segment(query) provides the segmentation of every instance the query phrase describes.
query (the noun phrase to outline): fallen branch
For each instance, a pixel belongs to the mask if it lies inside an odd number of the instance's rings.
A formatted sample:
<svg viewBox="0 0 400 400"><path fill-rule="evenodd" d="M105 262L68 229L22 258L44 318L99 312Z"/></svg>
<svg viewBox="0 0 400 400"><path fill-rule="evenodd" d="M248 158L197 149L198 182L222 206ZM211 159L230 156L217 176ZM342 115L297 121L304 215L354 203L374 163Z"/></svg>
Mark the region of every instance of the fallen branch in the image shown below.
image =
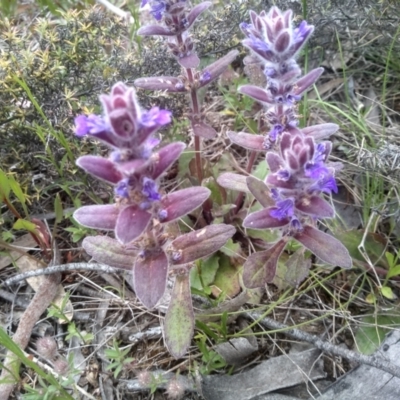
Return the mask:
<svg viewBox="0 0 400 400"><path fill-rule="evenodd" d="M58 286L60 282L60 273L46 278L40 286L26 310L21 317L18 327L12 339L23 351L26 348L29 342L33 328L36 323L40 318L52 301L56 295L58 290ZM19 375L20 360L11 352L8 350L4 363L2 372L0 377L0 381L5 382L14 382L16 383L4 383L0 385L0 399L7 400L12 392L17 381L14 378Z"/></svg>
<svg viewBox="0 0 400 400"><path fill-rule="evenodd" d="M87 263L72 263L68 264L51 266L46 268L30 271L19 274L0 283L0 287L5 286L10 286L21 281L32 277L44 275L49 275L62 272L82 270L87 271L93 271L102 273L111 274L116 273L118 269L105 264L99 264L95 263L91 264Z"/></svg>
<svg viewBox="0 0 400 400"><path fill-rule="evenodd" d="M261 325L266 328L281 332L290 337L295 339L313 344L317 348L326 353L329 353L333 355L342 357L350 361L360 364L365 364L387 372L394 376L400 378L400 368L392 363L385 360L375 355L371 356L364 355L332 344L323 340L317 336L302 331L276 321L270 318L261 316L262 314L255 312L249 312L244 315L252 320L256 320Z"/></svg>

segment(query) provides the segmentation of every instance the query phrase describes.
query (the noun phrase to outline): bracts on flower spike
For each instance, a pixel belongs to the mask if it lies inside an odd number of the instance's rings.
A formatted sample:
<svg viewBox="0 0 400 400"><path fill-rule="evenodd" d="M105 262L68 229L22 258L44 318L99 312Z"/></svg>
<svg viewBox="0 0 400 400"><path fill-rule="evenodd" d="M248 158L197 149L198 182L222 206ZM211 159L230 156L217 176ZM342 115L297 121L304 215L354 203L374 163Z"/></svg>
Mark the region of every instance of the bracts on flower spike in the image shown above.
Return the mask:
<svg viewBox="0 0 400 400"><path fill-rule="evenodd" d="M322 193L338 192L334 176L335 170L327 161L331 148L331 142L324 142L316 144L311 136L285 134L281 137L279 152L267 152L267 161L270 171L265 183L252 177L247 178L247 184L250 191L265 208L259 211L249 214L242 223L245 228L258 229L279 229L283 236L267 250L250 255L245 264L243 279L246 286L250 288L262 286L272 281L275 275L278 261L289 239L294 239L308 249L323 261L329 264L346 268L351 267L352 261L346 248L336 238L320 231L315 227L318 219L334 217L334 211L330 204L322 197Z"/></svg>
<svg viewBox="0 0 400 400"><path fill-rule="evenodd" d="M92 175L109 183L114 186L114 204L84 206L75 211L74 218L81 224L90 228L114 232L116 240L105 237L85 238L83 246L98 261L126 269L128 265L133 271L133 283L137 296L146 307L153 308L164 294L170 265L181 264L181 260L190 263L219 249L234 234L234 229L226 225L216 225L192 234L184 235L172 242L173 250L167 250L173 238L169 233L167 225L198 208L210 196L210 190L204 187L193 187L166 194L160 189L160 177L179 157L185 147L185 143L175 142L155 150L160 141L154 135L157 130L170 122L170 112L155 107L148 111L142 110L137 101L134 89L119 83L112 88L111 95L101 95L104 112L102 116L80 116L75 119L77 136L89 135L103 141L111 147L112 151L108 158L90 155L81 157L76 161L78 165ZM179 246L182 241L186 244L184 250Z"/></svg>

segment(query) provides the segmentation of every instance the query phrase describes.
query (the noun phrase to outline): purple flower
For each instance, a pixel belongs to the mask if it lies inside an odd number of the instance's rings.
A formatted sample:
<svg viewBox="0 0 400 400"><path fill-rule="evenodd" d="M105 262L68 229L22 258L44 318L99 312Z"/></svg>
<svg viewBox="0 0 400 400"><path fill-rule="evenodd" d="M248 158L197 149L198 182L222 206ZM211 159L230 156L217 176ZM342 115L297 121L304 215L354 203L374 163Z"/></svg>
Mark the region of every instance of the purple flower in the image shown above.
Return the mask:
<svg viewBox="0 0 400 400"><path fill-rule="evenodd" d="M125 178L118 183L114 190L116 195L117 195L124 198L129 198L129 179L127 178Z"/></svg>
<svg viewBox="0 0 400 400"><path fill-rule="evenodd" d="M293 199L288 198L288 199L281 200L276 203L276 208L273 208L270 212L270 216L279 220L282 220L288 217L292 217L294 214L294 203Z"/></svg>
<svg viewBox="0 0 400 400"><path fill-rule="evenodd" d="M166 125L170 123L172 119L171 117L172 113L170 111L166 110L161 110L157 107L154 107L142 115L141 120L141 124L147 127L160 127L164 125Z"/></svg>
<svg viewBox="0 0 400 400"><path fill-rule="evenodd" d="M310 192L316 191L322 193L331 194L331 192L338 193L338 189L335 178L330 174L325 176L312 185L309 189Z"/></svg>
<svg viewBox="0 0 400 400"><path fill-rule="evenodd" d="M110 127L102 117L92 114L88 116L80 115L75 118L75 124L76 128L75 131L77 136L81 137L89 134L91 135L95 135L99 133L109 131Z"/></svg>
<svg viewBox="0 0 400 400"><path fill-rule="evenodd" d="M155 201L159 201L161 198L160 194L159 194L157 185L155 181L149 178L145 177L143 178L142 189L142 194L149 200L154 202Z"/></svg>

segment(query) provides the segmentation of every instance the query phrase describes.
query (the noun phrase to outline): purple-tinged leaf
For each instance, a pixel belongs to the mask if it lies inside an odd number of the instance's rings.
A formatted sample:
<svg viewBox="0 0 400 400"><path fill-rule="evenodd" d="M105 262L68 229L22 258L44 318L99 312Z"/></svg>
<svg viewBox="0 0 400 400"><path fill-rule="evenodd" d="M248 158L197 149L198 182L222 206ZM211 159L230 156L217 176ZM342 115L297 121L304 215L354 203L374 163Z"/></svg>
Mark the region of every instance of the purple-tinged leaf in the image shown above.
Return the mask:
<svg viewBox="0 0 400 400"><path fill-rule="evenodd" d="M129 205L123 209L120 213L116 223L115 230L115 234L117 239L123 244L127 244L131 242L140 236L146 228L149 223L151 219L151 215L149 212L142 210L136 205Z"/></svg>
<svg viewBox="0 0 400 400"><path fill-rule="evenodd" d="M253 85L244 85L238 88L238 92L239 92L248 96L262 103L273 105L275 102L274 98L270 94L267 90L261 88Z"/></svg>
<svg viewBox="0 0 400 400"><path fill-rule="evenodd" d="M92 205L88 206L84 206L75 211L73 215L74 219L80 224L87 227L95 229L108 230L114 230L116 225L117 220L120 210L116 205Z"/></svg>
<svg viewBox="0 0 400 400"><path fill-rule="evenodd" d="M250 150L257 151L265 151L263 145L265 138L263 135L259 135L251 134L243 132L238 132L229 131L227 134L228 138L234 143L243 147Z"/></svg>
<svg viewBox="0 0 400 400"><path fill-rule="evenodd" d="M249 191L246 181L246 176L238 174L227 172L226 173L222 173L217 179L217 183L224 188L237 191L248 193Z"/></svg>
<svg viewBox="0 0 400 400"><path fill-rule="evenodd" d="M286 240L281 240L276 243L268 250L254 253L248 257L243 267L243 282L246 288L252 289L262 287L271 282L275 277L278 260L286 245Z"/></svg>
<svg viewBox="0 0 400 400"><path fill-rule="evenodd" d="M186 144L182 142L174 142L162 148L157 152L153 156L156 161L152 164L151 169L151 175L152 179L156 179L174 163L178 159L182 152L186 148Z"/></svg>
<svg viewBox="0 0 400 400"><path fill-rule="evenodd" d="M274 207L270 207L250 214L244 219L242 226L246 228L255 229L269 229L280 228L285 226L289 224L290 220L289 218L284 218L280 219L271 217L270 213L277 208Z"/></svg>
<svg viewBox="0 0 400 400"><path fill-rule="evenodd" d="M190 281L188 273L183 275L177 275L171 295L171 299L164 320L164 336L166 346L173 357L177 359L184 355L190 345L194 330L194 316L190 288Z"/></svg>
<svg viewBox="0 0 400 400"><path fill-rule="evenodd" d="M295 207L297 209L303 213L312 216L319 218L333 218L335 214L334 210L328 202L322 198L318 196L313 196L310 198L305 198L300 202L296 202Z"/></svg>
<svg viewBox="0 0 400 400"><path fill-rule="evenodd" d="M352 264L352 260L347 249L342 243L332 236L310 226L305 226L303 231L294 235L294 238L318 257L324 262L331 265L346 268L351 268Z"/></svg>
<svg viewBox="0 0 400 400"><path fill-rule="evenodd" d="M189 29L194 22L199 16L202 13L212 5L213 4L209 1L205 1L192 8L192 9L187 16L188 26L187 24L186 30Z"/></svg>
<svg viewBox="0 0 400 400"><path fill-rule="evenodd" d="M178 63L184 68L188 69L191 68L197 68L200 62L200 60L197 55L198 54L193 53L190 54L179 58L177 58Z"/></svg>
<svg viewBox="0 0 400 400"><path fill-rule="evenodd" d="M266 179L267 186L268 185L272 187L275 187L283 189L295 189L296 187L296 180L289 178L289 180L282 180L278 175L274 174L269 174Z"/></svg>
<svg viewBox="0 0 400 400"><path fill-rule="evenodd" d="M274 200L270 197L270 191L266 184L262 181L254 177L250 176L245 179L249 190L260 204L264 207L270 207L275 204Z"/></svg>
<svg viewBox="0 0 400 400"><path fill-rule="evenodd" d="M226 69L237 57L239 53L237 50L232 50L226 55L204 68L202 72L202 76L206 76L208 78L201 81L200 88L212 82L218 78Z"/></svg>
<svg viewBox="0 0 400 400"><path fill-rule="evenodd" d="M168 260L165 253L160 249L159 251L150 254L144 257L138 256L133 271L133 281L136 295L143 304L143 305L149 309L153 308L163 296L165 291L168 273Z"/></svg>
<svg viewBox="0 0 400 400"><path fill-rule="evenodd" d="M137 254L137 250L127 248L126 246L122 245L116 240L106 236L90 236L83 239L82 246L88 254L92 256L98 263L103 263L117 268L131 271L134 265Z"/></svg>
<svg viewBox="0 0 400 400"><path fill-rule="evenodd" d="M275 51L282 54L286 52L288 48L291 41L291 36L288 31L285 30L280 33L276 39L275 44L274 42Z"/></svg>
<svg viewBox="0 0 400 400"><path fill-rule="evenodd" d="M139 173L144 171L148 164L148 160L140 159L135 159L135 160L124 162L117 164L118 170L123 174L126 176L133 175L134 173L139 174Z"/></svg>
<svg viewBox="0 0 400 400"><path fill-rule="evenodd" d="M233 236L236 230L233 226L224 224L209 225L200 230L194 231L181 236L173 241L168 251L170 255L170 260L172 264L177 265L189 263L212 254L223 246L229 238Z"/></svg>
<svg viewBox="0 0 400 400"><path fill-rule="evenodd" d="M208 188L202 187L193 187L184 189L168 194L161 199L159 218L161 223L165 223L173 221L187 214L197 208L210 196L211 192Z"/></svg>
<svg viewBox="0 0 400 400"><path fill-rule="evenodd" d="M203 122L193 122L192 126L194 134L194 135L207 139L211 139L216 137L217 133L214 128L207 124Z"/></svg>
<svg viewBox="0 0 400 400"><path fill-rule="evenodd" d="M134 85L139 88L147 90L161 90L166 91L171 93L176 92L185 92L186 89L181 80L175 77L169 76L162 76L158 77L149 77L139 78L134 81Z"/></svg>
<svg viewBox="0 0 400 400"><path fill-rule="evenodd" d="M276 153L272 152L268 152L266 155L266 160L270 169L271 172L274 173L285 166L284 160Z"/></svg>
<svg viewBox="0 0 400 400"><path fill-rule="evenodd" d="M78 166L94 176L105 181L113 184L117 184L123 177L121 173L116 169L115 164L111 161L105 158L97 156L87 155L78 158L76 162Z"/></svg>
<svg viewBox="0 0 400 400"><path fill-rule="evenodd" d="M324 70L325 69L321 67L319 68L314 69L301 78L295 83L295 87L294 94L296 95L300 95L309 89L318 79L322 74Z"/></svg>
<svg viewBox="0 0 400 400"><path fill-rule="evenodd" d="M337 132L339 128L340 127L336 124L332 123L323 123L325 124L320 124L307 127L301 129L302 133L305 135L313 137L316 141L323 139L324 139Z"/></svg>
<svg viewBox="0 0 400 400"><path fill-rule="evenodd" d="M165 36L175 36L175 33L166 28L163 27L159 25L150 25L142 27L136 33L140 36L158 36L156 35Z"/></svg>

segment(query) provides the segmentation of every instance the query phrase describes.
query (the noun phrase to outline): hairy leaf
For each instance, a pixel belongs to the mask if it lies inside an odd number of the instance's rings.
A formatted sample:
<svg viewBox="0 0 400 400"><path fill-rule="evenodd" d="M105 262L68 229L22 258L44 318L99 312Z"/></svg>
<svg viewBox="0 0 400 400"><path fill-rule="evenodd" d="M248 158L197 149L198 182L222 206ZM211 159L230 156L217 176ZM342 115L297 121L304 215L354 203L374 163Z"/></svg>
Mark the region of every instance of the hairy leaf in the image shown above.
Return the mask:
<svg viewBox="0 0 400 400"><path fill-rule="evenodd" d="M184 355L190 345L194 330L194 317L189 280L189 275L177 275L173 290L171 294L171 299L164 321L164 336L166 346L173 357L177 359Z"/></svg>
<svg viewBox="0 0 400 400"><path fill-rule="evenodd" d="M164 252L161 250L156 252L137 257L134 268L133 277L135 292L140 301L149 309L152 309L162 297L165 291L168 271L168 261Z"/></svg>

